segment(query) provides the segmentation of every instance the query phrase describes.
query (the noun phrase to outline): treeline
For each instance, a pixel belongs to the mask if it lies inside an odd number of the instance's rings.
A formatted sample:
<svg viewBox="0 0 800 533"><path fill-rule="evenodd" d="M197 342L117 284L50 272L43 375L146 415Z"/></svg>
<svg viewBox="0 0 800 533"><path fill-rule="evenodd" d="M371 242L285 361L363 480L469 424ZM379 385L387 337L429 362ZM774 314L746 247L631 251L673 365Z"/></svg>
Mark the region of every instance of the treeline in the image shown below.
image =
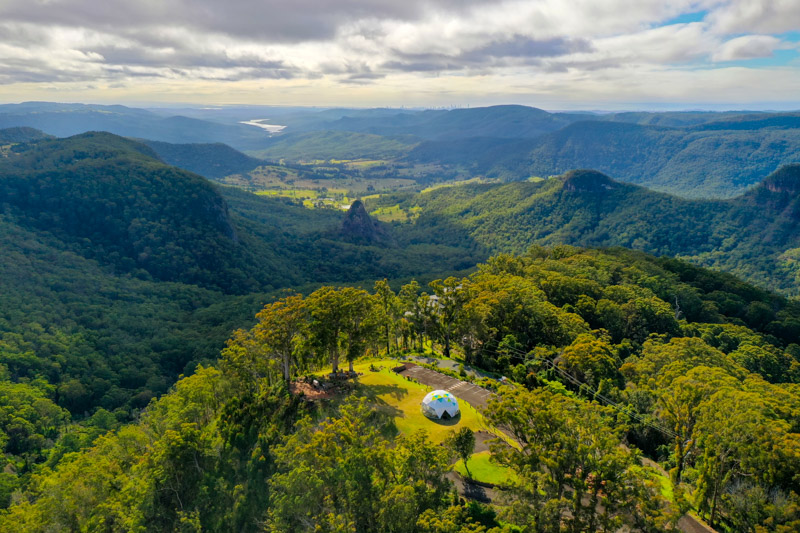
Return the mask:
<svg viewBox="0 0 800 533"><path fill-rule="evenodd" d="M693 508L720 530L793 532L800 524L800 387L800 351L788 325L797 322L797 308L786 300L736 280L674 260L660 259L629 251L596 251L562 247L531 249L525 256L496 255L469 277L437 280L424 287L413 281L394 290L385 280L372 289L322 287L307 296L290 295L264 307L253 329L237 331L223 351L217 368L201 368L147 408L139 422L102 436L89 451L58 456L34 468L23 491L15 492L0 525L23 532L50 529L136 530L339 531L507 531L664 530L674 526L677 515ZM516 473L506 488L507 499L492 508L458 503L444 477L454 453L430 444L422 434L394 437L390 423L370 398L330 404L307 404L288 394L286 380L325 368L337 369L365 355L411 353L430 341L444 354L514 378L515 389L501 389L484 414L490 423L508 430L519 445L495 442L492 459ZM639 464L641 453L658 461L670 472L672 503L663 501L661 480ZM58 409L42 426L58 426ZM94 427L108 425L100 413Z"/></svg>

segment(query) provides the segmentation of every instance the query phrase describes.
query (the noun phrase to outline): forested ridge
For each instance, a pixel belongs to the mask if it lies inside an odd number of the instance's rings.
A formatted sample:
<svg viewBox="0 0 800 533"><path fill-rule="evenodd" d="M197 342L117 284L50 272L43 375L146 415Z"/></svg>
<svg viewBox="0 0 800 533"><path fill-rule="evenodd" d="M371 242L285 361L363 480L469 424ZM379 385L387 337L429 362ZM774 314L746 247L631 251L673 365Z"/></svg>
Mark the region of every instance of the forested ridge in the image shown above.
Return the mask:
<svg viewBox="0 0 800 533"><path fill-rule="evenodd" d="M413 281L394 291L383 281L371 289L323 287L306 296L288 296L265 306L252 329L235 332L217 363L179 381L167 395L150 403L137 422L96 438L100 430L82 429L88 450L63 455L70 431L42 453L47 459L30 470L0 525L20 532L59 529L123 530L352 531L510 531L669 530L684 510L693 508L720 529L734 531L792 531L798 527L800 364L800 310L795 303L737 280L682 262L624 250L604 251L562 247L534 248L522 256L496 255L469 277L436 280L425 287ZM484 413L488 423L506 428L519 446L500 439L492 445L493 460L514 472L501 499L489 507L454 500L446 476L456 449L434 445L423 433L398 434L389 411L363 386L339 394L334 401L312 404L288 393L285 380L391 354L405 358L428 344L468 364L512 377L513 387L486 381L498 394ZM660 481L638 463L641 454L662 462L672 481ZM110 422L96 414L91 427L103 428ZM669 496L659 487L671 482Z"/></svg>
<svg viewBox="0 0 800 533"><path fill-rule="evenodd" d="M0 492L3 503L57 445L59 455L83 448L99 433L133 419L151 399L165 393L181 373L191 374L198 364L214 362L232 330L252 323L255 312L284 288L374 279L387 273L396 277L461 271L475 264L479 257L461 249L410 247L402 257L391 247L355 244L340 229L342 214L326 211L311 211L284 200L257 196L234 189L219 188L196 175L163 164L146 145L101 132L55 140L24 130L0 161L0 339L0 365L8 409L1 442L8 460Z"/></svg>
<svg viewBox="0 0 800 533"><path fill-rule="evenodd" d="M523 252L532 244L570 244L582 246L622 246L655 254L682 257L694 263L734 273L763 287L793 296L798 294L797 250L799 246L797 205L800 180L800 164L784 166L745 194L731 200L689 200L618 182L596 171L573 171L552 179L504 184L467 184L411 195L398 195L368 202L369 209L374 210L385 204L397 204L402 210L418 210L419 215L413 223L401 225L399 233L409 240L435 239L439 242L462 242L467 239L490 251Z"/></svg>
<svg viewBox="0 0 800 533"><path fill-rule="evenodd" d="M634 112L605 114L551 112L527 106L503 105L464 109L440 110L381 109L239 109L217 110L186 110L190 116L172 116L166 110L148 110L114 106L95 106L32 102L0 106L0 127L35 127L54 135L64 136L97 130L164 143L160 148L171 163L213 178L224 168L232 170L248 164L248 156L218 146L222 142L256 157L296 161L364 159L387 160L397 166L415 166L414 172L434 181L461 174L511 181L561 174L575 168L591 168L610 175L614 179L689 198L734 198L783 165L800 162L800 119L796 112ZM259 128L238 123L262 112L274 114L273 123L287 126L278 135L270 135ZM220 159L212 162L208 154L215 153Z"/></svg>

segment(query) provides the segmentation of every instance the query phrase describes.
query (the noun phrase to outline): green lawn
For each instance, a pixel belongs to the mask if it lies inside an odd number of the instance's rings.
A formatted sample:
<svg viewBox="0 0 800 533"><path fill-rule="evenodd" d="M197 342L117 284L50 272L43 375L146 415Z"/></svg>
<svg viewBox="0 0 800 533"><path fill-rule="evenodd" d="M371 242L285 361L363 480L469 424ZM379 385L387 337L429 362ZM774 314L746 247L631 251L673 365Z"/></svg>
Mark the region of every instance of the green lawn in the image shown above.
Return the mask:
<svg viewBox="0 0 800 533"><path fill-rule="evenodd" d="M395 425L400 433L409 434L420 429L426 430L434 442L443 442L451 432L461 427L468 427L475 431L483 430L492 431L475 408L464 401L459 401L461 415L456 419L437 421L429 419L421 412L421 402L425 395L433 389L429 387L409 381L391 371L391 368L398 365L397 361L389 360L362 363L355 365L355 370L364 374L359 379L360 391L367 396L375 398L376 402L394 416ZM382 369L378 372L369 371L370 363Z"/></svg>
<svg viewBox="0 0 800 533"><path fill-rule="evenodd" d="M506 484L517 476L509 469L503 466L490 462L490 451L484 451L476 454L472 455L468 463L470 473L473 479L482 482L498 485ZM454 470L459 473L462 477L467 477L466 470L461 459L455 465Z"/></svg>

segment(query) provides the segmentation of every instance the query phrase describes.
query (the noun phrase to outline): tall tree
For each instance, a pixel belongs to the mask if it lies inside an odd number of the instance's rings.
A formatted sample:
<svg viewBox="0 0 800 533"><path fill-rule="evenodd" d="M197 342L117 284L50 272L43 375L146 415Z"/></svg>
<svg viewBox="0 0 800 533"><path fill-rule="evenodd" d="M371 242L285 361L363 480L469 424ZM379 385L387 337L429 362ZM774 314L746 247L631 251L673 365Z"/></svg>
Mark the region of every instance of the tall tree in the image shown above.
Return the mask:
<svg viewBox="0 0 800 533"><path fill-rule="evenodd" d="M280 363L284 380L288 383L291 378L292 365L301 353L302 341L306 331L309 313L301 295L294 295L277 301L268 305L256 315L258 322L253 331L256 341L262 344L267 353L275 357Z"/></svg>
<svg viewBox="0 0 800 533"><path fill-rule="evenodd" d="M338 289L331 287L322 287L310 295L306 300L311 317L310 330L311 343L328 356L334 373L338 372L341 355L346 357L352 372L354 360L364 354L369 343L373 341L379 331L379 307L374 297L364 290L348 287Z"/></svg>
<svg viewBox="0 0 800 533"><path fill-rule="evenodd" d="M429 305L434 318L433 325L437 337L444 347L443 356L450 357L453 334L469 296L469 280L450 277L444 280L435 280L428 284L434 293L430 298Z"/></svg>
<svg viewBox="0 0 800 533"><path fill-rule="evenodd" d="M354 361L365 354L367 347L377 339L380 332L381 314L380 304L376 298L365 291L360 289L346 287L341 289L342 293L341 300L344 304L344 314L346 318L344 324L343 335L345 346L345 353L349 366L349 371L354 372Z"/></svg>
<svg viewBox="0 0 800 533"><path fill-rule="evenodd" d="M384 338L386 345L387 354L391 353L393 340L396 345L396 324L399 307L398 297L392 290L387 280L383 279L375 282L373 290L381 311L380 319Z"/></svg>
<svg viewBox="0 0 800 533"><path fill-rule="evenodd" d="M326 354L331 365L334 373L338 372L341 353L342 334L346 326L345 302L342 291L330 286L325 286L310 294L307 299L307 303L311 317L310 327L310 338L312 343L322 354Z"/></svg>

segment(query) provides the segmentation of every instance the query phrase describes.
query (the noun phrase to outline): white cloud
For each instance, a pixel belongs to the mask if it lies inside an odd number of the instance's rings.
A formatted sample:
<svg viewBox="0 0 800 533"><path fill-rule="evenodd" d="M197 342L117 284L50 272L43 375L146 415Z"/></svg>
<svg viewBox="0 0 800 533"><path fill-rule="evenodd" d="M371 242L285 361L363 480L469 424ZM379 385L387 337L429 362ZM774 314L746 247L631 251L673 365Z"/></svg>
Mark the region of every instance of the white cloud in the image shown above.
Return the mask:
<svg viewBox="0 0 800 533"><path fill-rule="evenodd" d="M800 28L800 8L789 9L800 0L294 0L136 0L0 0L0 98L31 98L36 89L78 91L80 87L101 87L113 94L151 94L154 98L190 99L204 97L255 99L269 93L284 99L308 98L305 103L323 103L324 98L351 98L351 103L391 103L415 93L417 98L498 98L523 94L533 85L539 97L643 99L694 94L699 100L707 96L705 85L721 79L733 79L729 70L715 69L713 63L767 57L777 48L797 46L769 33ZM662 25L678 15L708 10L702 22ZM787 97L783 88L770 86L753 97ZM746 69L736 76L759 78L759 69Z"/></svg>
<svg viewBox="0 0 800 533"><path fill-rule="evenodd" d="M781 40L775 37L767 35L747 35L729 40L722 44L712 57L713 61L719 62L744 60L760 58L772 57L776 49L787 47Z"/></svg>
<svg viewBox="0 0 800 533"><path fill-rule="evenodd" d="M727 34L742 33L781 33L800 29L800 3L796 0L727 0L710 13L708 19L713 25L716 31Z"/></svg>

